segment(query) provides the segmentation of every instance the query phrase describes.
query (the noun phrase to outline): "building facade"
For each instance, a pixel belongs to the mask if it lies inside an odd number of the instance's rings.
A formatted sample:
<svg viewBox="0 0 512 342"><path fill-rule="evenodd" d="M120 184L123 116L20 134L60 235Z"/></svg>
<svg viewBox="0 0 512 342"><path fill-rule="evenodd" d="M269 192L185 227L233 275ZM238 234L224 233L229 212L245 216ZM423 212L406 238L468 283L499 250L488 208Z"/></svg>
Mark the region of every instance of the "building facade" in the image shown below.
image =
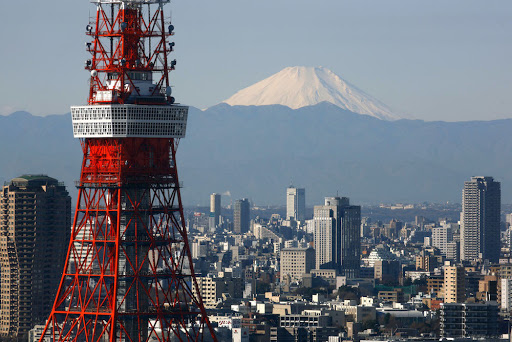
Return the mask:
<svg viewBox="0 0 512 342"><path fill-rule="evenodd" d="M59 284L66 256L67 249L61 247L68 245L71 233L71 199L64 186L55 179L44 175L25 175L14 179L8 185L4 186L0 196L0 265L1 279L0 286L2 294L0 304L0 335L6 337L21 337L37 324L44 324L51 310Z"/></svg>
<svg viewBox="0 0 512 342"><path fill-rule="evenodd" d="M242 234L249 231L250 223L250 205L248 199L245 198L240 200L236 200L234 204L233 221L233 231L236 233Z"/></svg>
<svg viewBox="0 0 512 342"><path fill-rule="evenodd" d="M494 302L489 302L484 304L480 303L442 303L440 311L440 331L441 337L498 337L498 305Z"/></svg>
<svg viewBox="0 0 512 342"><path fill-rule="evenodd" d="M201 297L206 308L216 308L218 301L222 299L223 295L238 299L243 297L243 282L242 278L234 278L230 277L226 278L202 277L196 277L197 287L201 295ZM196 289L195 284L192 284L195 292Z"/></svg>
<svg viewBox="0 0 512 342"><path fill-rule="evenodd" d="M395 260L378 260L374 262L374 279L378 279L380 283L387 284L398 284L400 280L401 276L401 266L399 261Z"/></svg>
<svg viewBox="0 0 512 342"><path fill-rule="evenodd" d="M439 227L435 228L432 228L432 246L437 247L440 251L442 254L446 256L448 252L448 243L449 243L453 241L453 232L451 228L449 227Z"/></svg>
<svg viewBox="0 0 512 342"><path fill-rule="evenodd" d="M210 195L210 218L211 222L210 225L210 229L212 229L212 224L215 228L216 227L220 224L221 206L221 195L216 193L214 193Z"/></svg>
<svg viewBox="0 0 512 342"><path fill-rule="evenodd" d="M356 206L350 205L348 197L327 197L323 206L314 206L314 220L315 230L314 237L316 256L316 269L336 269L339 275L344 275L350 277L357 277L359 273L360 263L360 236L361 214L360 206Z"/></svg>
<svg viewBox="0 0 512 342"><path fill-rule="evenodd" d="M310 272L314 268L315 264L315 250L312 248L286 248L281 250L280 254L281 258L280 273L281 283L284 283L289 276L290 281L294 282L297 281L302 281L303 275Z"/></svg>
<svg viewBox="0 0 512 342"><path fill-rule="evenodd" d="M444 266L444 283L443 287L444 301L446 303L461 303L465 301L465 271L464 267L460 266Z"/></svg>
<svg viewBox="0 0 512 342"><path fill-rule="evenodd" d="M493 180L493 177L472 177L470 181L466 181L464 185L462 200L461 231L461 250L460 255L462 260L468 261L479 258L486 259L494 263L498 263L500 254L500 222L501 196L500 183Z"/></svg>
<svg viewBox="0 0 512 342"><path fill-rule="evenodd" d="M286 218L287 220L294 219L292 220L304 222L305 218L305 188L296 188L291 186L287 188L286 197L287 209Z"/></svg>

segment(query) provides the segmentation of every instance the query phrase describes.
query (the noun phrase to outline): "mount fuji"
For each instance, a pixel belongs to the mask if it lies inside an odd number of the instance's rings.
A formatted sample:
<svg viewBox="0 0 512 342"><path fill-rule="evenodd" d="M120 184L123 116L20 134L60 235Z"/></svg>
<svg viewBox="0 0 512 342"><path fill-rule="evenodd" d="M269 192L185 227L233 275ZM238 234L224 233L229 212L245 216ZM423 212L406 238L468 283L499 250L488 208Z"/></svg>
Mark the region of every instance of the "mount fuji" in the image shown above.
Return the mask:
<svg viewBox="0 0 512 342"><path fill-rule="evenodd" d="M387 106L378 100L344 80L329 69L322 67L288 67L273 75L238 92L223 102L233 106L242 106L283 105L295 109L315 105L321 102L329 102L341 108L355 113L367 115L384 120L395 120L402 119Z"/></svg>

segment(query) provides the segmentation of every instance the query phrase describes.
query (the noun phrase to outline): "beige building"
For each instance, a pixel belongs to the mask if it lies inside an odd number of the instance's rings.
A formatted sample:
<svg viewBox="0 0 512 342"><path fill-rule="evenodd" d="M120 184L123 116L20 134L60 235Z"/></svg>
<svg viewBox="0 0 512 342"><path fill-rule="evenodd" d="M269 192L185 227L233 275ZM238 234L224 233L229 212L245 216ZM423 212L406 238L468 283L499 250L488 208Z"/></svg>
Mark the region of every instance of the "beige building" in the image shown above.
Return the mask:
<svg viewBox="0 0 512 342"><path fill-rule="evenodd" d="M388 291L379 291L378 293L378 297L380 300L392 302L396 303L400 303L404 302L404 295L401 289L394 289L396 290Z"/></svg>
<svg viewBox="0 0 512 342"><path fill-rule="evenodd" d="M223 298L243 298L243 287L244 289L242 278L230 278L232 277L224 278L202 277L196 277L197 283L205 308L215 308L218 302ZM193 291L196 291L194 284Z"/></svg>
<svg viewBox="0 0 512 342"><path fill-rule="evenodd" d="M465 271L464 267L460 266L444 266L444 286L443 290L444 296L444 303L461 303L465 301Z"/></svg>
<svg viewBox="0 0 512 342"><path fill-rule="evenodd" d="M37 324L44 324L50 313L61 277L70 237L71 215L71 199L63 184L50 177L41 175L26 175L13 179L0 193L0 270L1 274L0 327L0 336L20 338Z"/></svg>
<svg viewBox="0 0 512 342"><path fill-rule="evenodd" d="M281 283L285 283L288 278L293 282L298 281L302 281L303 275L310 272L310 270L314 269L315 263L315 250L312 248L286 248L281 250L280 269L280 277Z"/></svg>

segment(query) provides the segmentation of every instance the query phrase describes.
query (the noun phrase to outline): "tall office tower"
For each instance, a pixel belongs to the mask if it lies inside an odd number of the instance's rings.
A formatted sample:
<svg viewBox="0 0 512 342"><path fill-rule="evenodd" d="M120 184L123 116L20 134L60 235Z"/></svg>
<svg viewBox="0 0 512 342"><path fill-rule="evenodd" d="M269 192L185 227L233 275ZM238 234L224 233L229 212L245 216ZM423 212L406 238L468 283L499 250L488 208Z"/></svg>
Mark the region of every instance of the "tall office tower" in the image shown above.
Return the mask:
<svg viewBox="0 0 512 342"><path fill-rule="evenodd" d="M470 181L466 181L464 185L462 200L461 245L461 260L472 260L480 257L494 263L499 262L500 250L500 222L501 196L500 183L494 181L492 177L472 177Z"/></svg>
<svg viewBox="0 0 512 342"><path fill-rule="evenodd" d="M447 303L460 303L464 302L465 298L465 271L464 267L460 266L450 266L446 265L444 268L444 286L443 284L444 302Z"/></svg>
<svg viewBox="0 0 512 342"><path fill-rule="evenodd" d="M210 195L210 221L211 219L210 229L214 228L218 226L220 222L221 208L221 195L216 193L214 193ZM212 227L211 228L212 223L214 227Z"/></svg>
<svg viewBox="0 0 512 342"><path fill-rule="evenodd" d="M183 208L176 155L180 139L185 137L189 107L174 104L169 72L175 69L176 61L170 59L175 43L168 40L174 35L175 27L164 14L164 7L171 0L91 0L97 9L86 26L86 50L92 56L84 63L90 77L87 105L71 107L74 138L79 138L83 155L73 227L63 274L52 309L41 338L53 341L93 342L204 341L216 338L197 288L193 262Z"/></svg>
<svg viewBox="0 0 512 342"><path fill-rule="evenodd" d="M287 201L286 199L287 206L287 210L286 219L292 219L303 222L305 219L305 188L297 188L290 186L287 190Z"/></svg>
<svg viewBox="0 0 512 342"><path fill-rule="evenodd" d="M314 206L314 219L315 231L314 236L316 256L316 269L335 269L340 275L344 275L348 277L358 277L360 266L360 229L361 219L360 206L354 206L349 204L349 199L345 197L326 197L324 206Z"/></svg>
<svg viewBox="0 0 512 342"><path fill-rule="evenodd" d="M233 225L233 231L236 233L242 234L249 231L250 223L250 205L248 199L245 198L240 200L236 200L234 204L234 209L233 216L234 214Z"/></svg>
<svg viewBox="0 0 512 342"><path fill-rule="evenodd" d="M1 276L0 291L2 295L0 302L0 333L1 337L20 338L37 324L43 324L51 310L62 273L67 250L63 247L69 243L71 232L71 200L64 186L53 178L41 175L25 175L14 179L0 192L0 268Z"/></svg>

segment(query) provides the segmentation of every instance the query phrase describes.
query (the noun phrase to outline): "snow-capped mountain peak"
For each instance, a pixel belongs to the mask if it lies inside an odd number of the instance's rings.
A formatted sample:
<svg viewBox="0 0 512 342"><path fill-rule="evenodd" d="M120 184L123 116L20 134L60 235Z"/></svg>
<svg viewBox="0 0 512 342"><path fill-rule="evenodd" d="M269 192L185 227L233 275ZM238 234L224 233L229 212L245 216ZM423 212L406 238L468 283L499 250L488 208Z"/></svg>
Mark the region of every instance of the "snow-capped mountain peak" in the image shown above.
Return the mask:
<svg viewBox="0 0 512 342"><path fill-rule="evenodd" d="M383 120L396 120L400 118L386 105L347 82L327 68L319 67L288 67L265 79L239 91L224 102L230 105L269 105L278 104L287 106L294 109L317 104L326 101L339 107L356 113L369 115Z"/></svg>

